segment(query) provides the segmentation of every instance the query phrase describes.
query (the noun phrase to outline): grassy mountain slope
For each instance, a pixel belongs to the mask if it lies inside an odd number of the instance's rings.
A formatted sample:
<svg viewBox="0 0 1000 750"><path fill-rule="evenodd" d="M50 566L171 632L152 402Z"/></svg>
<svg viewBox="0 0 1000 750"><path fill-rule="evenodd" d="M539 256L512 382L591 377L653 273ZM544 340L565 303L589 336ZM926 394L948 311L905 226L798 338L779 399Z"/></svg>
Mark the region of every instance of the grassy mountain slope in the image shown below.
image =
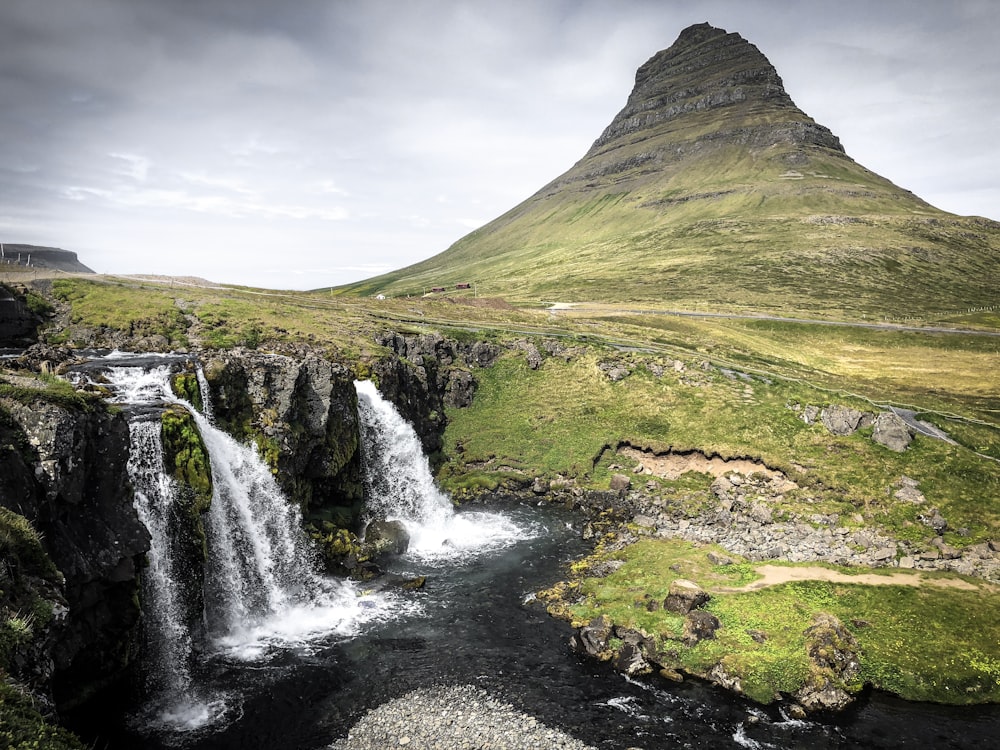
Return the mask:
<svg viewBox="0 0 1000 750"><path fill-rule="evenodd" d="M589 300L643 302L680 308L751 309L839 317L918 314L930 317L995 302L1000 260L1000 223L944 213L848 158L835 136L798 109L783 90L780 78L761 53L737 35L702 25L684 31L676 43L639 69L635 88L626 106L578 164L519 205L436 256L412 266L341 289L343 293L401 295L422 293L433 287L475 281L478 294L521 300Z"/></svg>

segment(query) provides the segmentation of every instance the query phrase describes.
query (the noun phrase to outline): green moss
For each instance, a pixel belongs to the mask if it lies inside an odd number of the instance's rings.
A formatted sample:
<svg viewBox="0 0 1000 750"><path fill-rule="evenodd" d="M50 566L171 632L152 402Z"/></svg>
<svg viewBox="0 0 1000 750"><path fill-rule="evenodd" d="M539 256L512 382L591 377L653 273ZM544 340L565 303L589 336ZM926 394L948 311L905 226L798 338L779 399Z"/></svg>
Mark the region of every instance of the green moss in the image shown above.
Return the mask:
<svg viewBox="0 0 1000 750"><path fill-rule="evenodd" d="M39 635L44 633L52 617L52 605L43 598L40 582L44 580L51 585L45 589L53 588L61 582L61 575L42 547L40 536L26 518L5 508L0 507L0 573L0 677L11 668L12 659L17 652L29 648Z"/></svg>
<svg viewBox="0 0 1000 750"><path fill-rule="evenodd" d="M185 408L172 404L161 415L161 431L165 466L176 480L193 491L192 512L200 514L206 512L211 502L212 492L212 476L209 456L194 419Z"/></svg>
<svg viewBox="0 0 1000 750"><path fill-rule="evenodd" d="M192 372L179 372L172 375L171 382L172 389L175 395L189 403L200 412L204 413L204 406L202 401L200 385L196 374Z"/></svg>
<svg viewBox="0 0 1000 750"><path fill-rule="evenodd" d="M69 410L79 410L88 412L105 406L99 395L78 391L68 382L54 375L40 374L29 374L33 381L30 385L14 384L0 379L0 398L7 398L29 406L39 402L51 403Z"/></svg>
<svg viewBox="0 0 1000 750"><path fill-rule="evenodd" d="M73 734L67 730L49 723L37 710L30 699L18 690L0 680L0 746L9 750L85 750L86 746Z"/></svg>
<svg viewBox="0 0 1000 750"><path fill-rule="evenodd" d="M580 600L568 607L568 613L577 624L587 622L601 614L608 614L616 624L656 634L663 652L675 654L672 667L703 675L718 662L731 675L739 678L748 697L767 704L778 694L794 692L814 676L819 668L807 657L815 615L826 612L840 619L857 642L862 670L855 684L842 686L854 693L866 683L912 700L957 704L1000 702L1000 662L995 653L1000 637L1000 602L997 597L946 585L957 577L940 575L936 584L917 586L847 584L805 580L748 591L734 591L753 576L747 563L712 567L703 548L679 540L644 540L609 555L624 563L604 578L583 578L575 589ZM663 600L675 578L693 579L713 595L706 607L723 623L715 638L689 647L679 641L684 618L669 612L645 607L650 600ZM577 566L584 576L589 565Z"/></svg>

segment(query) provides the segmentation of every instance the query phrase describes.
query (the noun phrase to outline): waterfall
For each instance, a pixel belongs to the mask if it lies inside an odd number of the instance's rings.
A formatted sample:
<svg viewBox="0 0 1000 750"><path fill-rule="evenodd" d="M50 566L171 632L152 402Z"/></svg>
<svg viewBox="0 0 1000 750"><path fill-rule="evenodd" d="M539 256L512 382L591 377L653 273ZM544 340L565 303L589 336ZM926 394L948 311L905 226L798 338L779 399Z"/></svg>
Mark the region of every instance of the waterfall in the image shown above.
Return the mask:
<svg viewBox="0 0 1000 750"><path fill-rule="evenodd" d="M148 566L143 577L143 598L150 605L145 608L147 661L152 662L153 669L147 670L147 686L151 693L183 694L191 689L190 667L191 641L181 605L181 595L170 542L170 510L177 497L176 484L164 471L160 425L158 421L135 421L130 424L131 449L128 464L128 472L134 488L136 512L151 535L151 548L147 556Z"/></svg>
<svg viewBox="0 0 1000 750"><path fill-rule="evenodd" d="M401 603L397 594L361 593L351 582L321 576L305 539L299 509L285 498L269 469L251 446L240 444L170 390L170 364L160 364L154 367L111 366L103 373L115 391L113 402L140 408L130 410L131 456L127 469L135 489L137 511L152 536L148 570L144 575L143 610L150 642L147 662L155 716L145 720L173 731L188 731L218 721L233 710L224 691L205 697L192 678L192 654L197 651L204 659L216 655L228 660L258 661L286 648L306 649L323 638L353 636L368 622L388 619L416 611L414 606ZM209 454L214 491L205 522L207 552L204 575L204 642L196 644L185 620L180 597L190 583L173 564L169 510L176 497L174 481L164 472L159 419L149 421L149 409L166 403L179 404L191 412Z"/></svg>
<svg viewBox="0 0 1000 750"><path fill-rule="evenodd" d="M451 499L437 487L419 439L412 427L399 413L392 403L383 398L371 381L356 381L363 450L368 513L370 517L401 521L410 535L409 556L431 560L450 560L461 559L509 546L520 540L531 538L539 532L535 529L522 528L502 514L479 511L456 512Z"/></svg>
<svg viewBox="0 0 1000 750"><path fill-rule="evenodd" d="M196 367L196 375L200 396L202 403L202 414L209 423L214 424L214 414L212 404L211 395L207 379L201 366Z"/></svg>

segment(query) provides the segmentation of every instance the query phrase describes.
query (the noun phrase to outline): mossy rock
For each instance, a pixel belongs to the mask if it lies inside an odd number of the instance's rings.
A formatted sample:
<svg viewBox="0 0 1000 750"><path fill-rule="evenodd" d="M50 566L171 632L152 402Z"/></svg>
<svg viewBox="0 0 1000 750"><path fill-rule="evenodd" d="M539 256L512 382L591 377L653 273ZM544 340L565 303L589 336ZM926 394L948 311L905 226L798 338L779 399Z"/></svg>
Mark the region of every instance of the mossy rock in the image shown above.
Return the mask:
<svg viewBox="0 0 1000 750"><path fill-rule="evenodd" d="M171 377L171 386L175 395L185 400L201 413L204 413L204 405L201 395L201 391L197 376L194 372L185 371L176 373Z"/></svg>
<svg viewBox="0 0 1000 750"><path fill-rule="evenodd" d="M64 728L52 725L38 712L30 698L12 686L0 681L0 746L12 750L34 750L40 748L47 750L85 750L86 746L73 734Z"/></svg>
<svg viewBox="0 0 1000 750"><path fill-rule="evenodd" d="M203 516L209 510L213 492L210 458L192 415L180 405L171 405L161 415L161 435L164 453L164 465L178 485L177 499L172 507L170 521L173 552L177 573L184 578L186 618L193 627L197 624L203 609L203 588L207 547Z"/></svg>

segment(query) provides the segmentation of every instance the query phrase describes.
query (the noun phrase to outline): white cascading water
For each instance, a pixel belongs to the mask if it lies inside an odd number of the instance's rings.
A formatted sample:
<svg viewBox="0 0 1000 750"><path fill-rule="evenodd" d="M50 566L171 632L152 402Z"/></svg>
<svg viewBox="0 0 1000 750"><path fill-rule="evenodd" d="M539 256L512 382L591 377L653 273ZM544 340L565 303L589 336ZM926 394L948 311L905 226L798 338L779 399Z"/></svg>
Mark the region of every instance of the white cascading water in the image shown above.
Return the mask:
<svg viewBox="0 0 1000 750"><path fill-rule="evenodd" d="M143 576L144 619L147 638L145 658L149 667L146 671L147 690L157 700L153 712L162 724L203 724L220 707L211 701L195 699L190 672L192 639L183 615L181 581L176 573L170 535L170 510L177 498L177 483L164 471L160 421L141 420L130 423L130 456L128 462L128 472L133 485L137 515L150 533L150 550L147 556L148 564Z"/></svg>
<svg viewBox="0 0 1000 750"><path fill-rule="evenodd" d="M371 517L400 521L411 535L408 556L432 561L465 559L478 554L502 548L537 535L537 530L522 528L502 514L479 511L457 513L450 498L437 487L419 439L411 425L401 416L392 403L383 398L371 381L356 381L360 417L368 512Z"/></svg>
<svg viewBox="0 0 1000 750"><path fill-rule="evenodd" d="M214 492L205 524L208 552L205 573L205 621L210 651L244 661L259 660L275 649L307 646L311 642L330 635L353 636L367 621L391 619L414 609L390 594L361 594L351 582L320 576L306 544L298 508L285 499L270 471L251 446L243 446L171 392L169 365L146 369L138 367L111 367L105 375L117 393L114 402L133 405L180 404L192 413L210 457ZM142 502L156 507L145 510L152 539L148 585L155 590L147 596L147 606L155 609L148 621L156 639L163 639L155 668L172 670L153 679L162 694L157 699L158 722L173 730L192 730L219 720L226 709L224 695L202 700L190 691L191 636L182 625L177 605L177 587L182 585L169 564L169 541L153 530L173 499L169 479L162 474L162 450L158 469L150 458L130 462L130 477L137 487L150 487ZM160 427L157 419L154 428L138 427L133 432L133 454L146 453L145 441Z"/></svg>

